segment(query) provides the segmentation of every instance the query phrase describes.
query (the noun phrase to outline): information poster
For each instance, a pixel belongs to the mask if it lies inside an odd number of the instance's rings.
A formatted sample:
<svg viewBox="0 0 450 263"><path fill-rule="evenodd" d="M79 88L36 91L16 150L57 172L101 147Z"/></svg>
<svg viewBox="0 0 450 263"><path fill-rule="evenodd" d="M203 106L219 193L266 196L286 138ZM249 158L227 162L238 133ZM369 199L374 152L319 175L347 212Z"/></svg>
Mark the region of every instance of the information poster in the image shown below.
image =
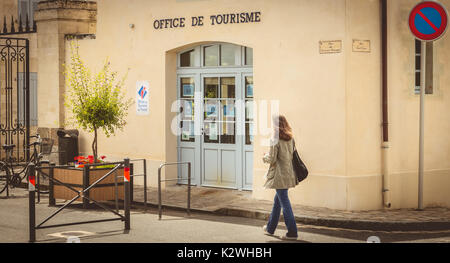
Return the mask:
<svg viewBox="0 0 450 263"><path fill-rule="evenodd" d="M136 88L136 111L137 115L149 115L149 82L147 81L137 81Z"/></svg>
<svg viewBox="0 0 450 263"><path fill-rule="evenodd" d="M218 138L218 127L216 123L211 123L210 126L210 130L209 139L212 140L217 140Z"/></svg>

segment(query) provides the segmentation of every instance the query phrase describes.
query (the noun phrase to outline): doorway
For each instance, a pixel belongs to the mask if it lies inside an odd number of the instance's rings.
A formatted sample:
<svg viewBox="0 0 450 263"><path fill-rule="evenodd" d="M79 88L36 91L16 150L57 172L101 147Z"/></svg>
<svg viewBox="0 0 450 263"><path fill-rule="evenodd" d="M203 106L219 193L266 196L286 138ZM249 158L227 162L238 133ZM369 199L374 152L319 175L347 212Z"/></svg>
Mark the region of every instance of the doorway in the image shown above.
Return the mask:
<svg viewBox="0 0 450 263"><path fill-rule="evenodd" d="M215 44L203 45L178 53L177 89L179 108L178 120L179 125L178 148L178 161L183 162L188 161L192 163L192 185L247 190L252 190L253 172L253 118L252 114L253 90L252 55L250 48L224 43ZM178 171L178 178L187 179L187 169L181 166ZM187 183L183 180L179 180L180 184Z"/></svg>

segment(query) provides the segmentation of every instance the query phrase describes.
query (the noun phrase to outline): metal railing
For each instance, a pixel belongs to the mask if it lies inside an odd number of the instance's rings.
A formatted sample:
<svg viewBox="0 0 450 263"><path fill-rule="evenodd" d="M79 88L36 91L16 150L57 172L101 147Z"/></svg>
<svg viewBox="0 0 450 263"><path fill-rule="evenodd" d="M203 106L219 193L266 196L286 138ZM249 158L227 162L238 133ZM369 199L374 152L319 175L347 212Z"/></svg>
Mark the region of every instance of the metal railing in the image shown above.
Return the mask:
<svg viewBox="0 0 450 263"><path fill-rule="evenodd" d="M125 175L128 171L129 176L130 161L128 158L121 162L94 164L88 164L84 166L84 175L85 177L89 175L89 168L91 167L107 165L115 165L115 167L93 183L89 185L89 180L82 180L84 181L82 190L78 190L69 185L58 180L53 177L53 170L56 168L66 168L69 166L57 166L53 165L44 167L38 167L36 168L34 164L31 164L28 171L29 193L29 242L36 242L36 230L40 229L65 226L120 220L125 222L125 230L130 230L130 208L131 204L130 191L130 181ZM49 169L49 175L42 173L49 178L51 184L57 184L63 186L76 193L76 195L69 202L65 204L37 225L35 221L35 196L36 186L35 182L36 178L36 170L42 170L44 169ZM123 167L124 169L124 214L123 215L113 210L89 197L89 190L94 187L117 170ZM83 206L87 206L90 201L107 211L111 212L119 217L107 219L95 220L43 226L47 222L79 198L83 198ZM51 206L56 201L54 200L53 191L50 191L49 202Z"/></svg>
<svg viewBox="0 0 450 263"><path fill-rule="evenodd" d="M187 193L188 191L187 202L187 214L190 215L190 209L191 189L191 163L189 162L174 162L170 163L162 163L158 169L158 206L159 220L161 220L162 216L162 207L161 186L161 182L172 181L188 180L188 184L187 189L188 187ZM188 177L187 179L179 178L173 179L169 179L161 180L161 171L163 167L170 165L181 165L183 164L187 164L188 166Z"/></svg>
<svg viewBox="0 0 450 263"><path fill-rule="evenodd" d="M135 167L133 165L132 167L132 171L133 169L131 176L134 177L139 176L143 176L144 184L144 212L148 211L147 210L147 164L146 159L132 159L134 160L130 160L130 162L135 162L142 161L143 163L143 174L134 174ZM134 185L135 184L132 184L132 188Z"/></svg>

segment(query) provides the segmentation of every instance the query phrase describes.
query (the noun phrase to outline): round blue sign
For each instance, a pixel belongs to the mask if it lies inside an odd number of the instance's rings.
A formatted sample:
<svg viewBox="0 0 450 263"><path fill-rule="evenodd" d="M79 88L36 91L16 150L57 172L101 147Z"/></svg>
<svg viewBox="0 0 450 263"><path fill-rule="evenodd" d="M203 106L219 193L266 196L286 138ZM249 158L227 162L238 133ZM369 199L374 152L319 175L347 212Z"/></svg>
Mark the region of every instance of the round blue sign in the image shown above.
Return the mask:
<svg viewBox="0 0 450 263"><path fill-rule="evenodd" d="M443 6L436 2L427 1L420 3L413 8L410 14L409 21L409 25L412 33L419 39L425 41L431 41L436 39L440 37L445 33L447 26L447 12Z"/></svg>

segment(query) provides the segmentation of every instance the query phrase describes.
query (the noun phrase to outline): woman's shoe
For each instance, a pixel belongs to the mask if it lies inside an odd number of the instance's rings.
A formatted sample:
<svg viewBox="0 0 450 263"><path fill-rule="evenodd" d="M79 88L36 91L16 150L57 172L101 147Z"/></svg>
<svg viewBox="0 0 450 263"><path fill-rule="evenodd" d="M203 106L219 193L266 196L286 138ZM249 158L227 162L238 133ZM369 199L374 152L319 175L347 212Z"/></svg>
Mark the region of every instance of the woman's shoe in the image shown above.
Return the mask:
<svg viewBox="0 0 450 263"><path fill-rule="evenodd" d="M267 230L267 225L265 225L264 224L263 229L265 235L273 236L274 234L273 233L269 233Z"/></svg>
<svg viewBox="0 0 450 263"><path fill-rule="evenodd" d="M280 239L285 240L297 240L298 238L298 236L289 236L286 234L280 237L282 238Z"/></svg>

